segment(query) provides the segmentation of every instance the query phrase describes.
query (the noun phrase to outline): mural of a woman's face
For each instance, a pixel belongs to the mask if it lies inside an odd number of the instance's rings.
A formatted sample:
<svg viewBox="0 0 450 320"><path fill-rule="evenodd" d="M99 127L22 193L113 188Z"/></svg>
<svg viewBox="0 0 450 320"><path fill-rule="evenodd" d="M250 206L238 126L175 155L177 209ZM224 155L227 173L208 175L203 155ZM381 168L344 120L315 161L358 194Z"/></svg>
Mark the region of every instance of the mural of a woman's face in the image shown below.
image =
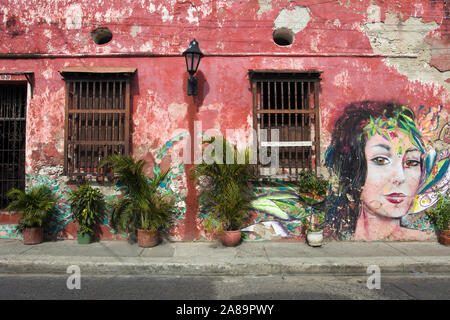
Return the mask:
<svg viewBox="0 0 450 320"><path fill-rule="evenodd" d="M421 174L420 161L421 153L419 149L413 145L408 135L397 129L389 132L390 140L379 134L375 134L368 139L365 149L365 153L367 164L367 177L361 195L361 199L363 208L366 212L389 218L399 218L407 214L411 206L418 189Z"/></svg>

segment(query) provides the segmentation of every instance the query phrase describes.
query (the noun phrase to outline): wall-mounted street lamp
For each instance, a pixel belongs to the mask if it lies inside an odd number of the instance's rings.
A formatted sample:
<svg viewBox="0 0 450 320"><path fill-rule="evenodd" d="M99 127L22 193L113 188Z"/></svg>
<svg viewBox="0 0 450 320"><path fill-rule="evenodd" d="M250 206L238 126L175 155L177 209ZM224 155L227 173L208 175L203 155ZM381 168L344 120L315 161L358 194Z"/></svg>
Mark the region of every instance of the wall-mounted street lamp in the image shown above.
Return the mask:
<svg viewBox="0 0 450 320"><path fill-rule="evenodd" d="M189 48L182 53L185 57L187 70L190 76L188 80L188 95L197 95L198 79L192 76L196 73L201 59L203 55L199 48L198 42L195 39L190 42Z"/></svg>

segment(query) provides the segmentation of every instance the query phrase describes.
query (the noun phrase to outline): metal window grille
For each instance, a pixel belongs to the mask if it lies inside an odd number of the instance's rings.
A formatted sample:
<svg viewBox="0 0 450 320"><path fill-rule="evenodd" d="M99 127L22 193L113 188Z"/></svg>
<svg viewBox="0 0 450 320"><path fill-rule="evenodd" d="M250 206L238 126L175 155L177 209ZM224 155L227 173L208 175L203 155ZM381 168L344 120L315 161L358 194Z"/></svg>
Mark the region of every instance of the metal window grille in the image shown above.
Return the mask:
<svg viewBox="0 0 450 320"><path fill-rule="evenodd" d="M252 82L254 125L258 133L258 147L278 147L278 159L279 165L277 170L270 169L271 164L263 165L258 162L257 172L260 177L268 176L282 178L297 178L299 170L317 168L320 162L319 94L320 72L265 72L250 71L250 77ZM278 130L279 137L278 141L272 141L272 132L274 128ZM266 135L260 135L265 128Z"/></svg>
<svg viewBox="0 0 450 320"><path fill-rule="evenodd" d="M65 77L66 83L65 145L65 154L64 167L65 173L71 180L75 178L80 179L84 176L111 176L111 168L106 167L98 170L99 163L111 154L129 154L130 108L131 101L130 94L130 78L120 74L95 74L89 75L83 74L82 77Z"/></svg>
<svg viewBox="0 0 450 320"><path fill-rule="evenodd" d="M7 192L12 188L16 188L21 190L25 190L25 141L26 119L26 108L27 86L24 84L0 84L0 208L3 209L8 205L9 200L6 196Z"/></svg>

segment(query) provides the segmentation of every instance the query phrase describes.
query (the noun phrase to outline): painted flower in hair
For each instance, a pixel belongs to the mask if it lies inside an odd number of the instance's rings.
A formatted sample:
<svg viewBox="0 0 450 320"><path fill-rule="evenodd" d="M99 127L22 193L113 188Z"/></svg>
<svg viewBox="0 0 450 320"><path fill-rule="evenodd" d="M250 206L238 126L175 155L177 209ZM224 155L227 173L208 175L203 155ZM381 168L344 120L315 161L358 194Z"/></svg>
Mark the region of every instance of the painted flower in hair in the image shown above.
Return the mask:
<svg viewBox="0 0 450 320"><path fill-rule="evenodd" d="M398 124L397 119L397 118L393 117L395 118L390 118L385 121L383 125L386 130L394 130L396 129Z"/></svg>
<svg viewBox="0 0 450 320"><path fill-rule="evenodd" d="M369 122L364 128L364 129L367 133L369 138L377 134L381 134L382 124L383 126L383 121L381 117L376 118L378 119L373 119L373 117L371 115L370 118Z"/></svg>

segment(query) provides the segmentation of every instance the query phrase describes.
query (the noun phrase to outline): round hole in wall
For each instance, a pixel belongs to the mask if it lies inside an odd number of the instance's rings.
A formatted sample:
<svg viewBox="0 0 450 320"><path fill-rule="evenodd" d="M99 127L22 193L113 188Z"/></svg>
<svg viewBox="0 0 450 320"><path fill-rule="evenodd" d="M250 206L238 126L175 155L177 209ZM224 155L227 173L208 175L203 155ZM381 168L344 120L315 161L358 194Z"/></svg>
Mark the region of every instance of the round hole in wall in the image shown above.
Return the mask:
<svg viewBox="0 0 450 320"><path fill-rule="evenodd" d="M273 31L273 40L277 45L282 46L287 46L292 44L294 40L294 36L293 31L287 28L280 28Z"/></svg>
<svg viewBox="0 0 450 320"><path fill-rule="evenodd" d="M91 31L91 37L94 42L99 45L105 44L112 40L112 34L110 30L109 29L105 27L101 27Z"/></svg>

